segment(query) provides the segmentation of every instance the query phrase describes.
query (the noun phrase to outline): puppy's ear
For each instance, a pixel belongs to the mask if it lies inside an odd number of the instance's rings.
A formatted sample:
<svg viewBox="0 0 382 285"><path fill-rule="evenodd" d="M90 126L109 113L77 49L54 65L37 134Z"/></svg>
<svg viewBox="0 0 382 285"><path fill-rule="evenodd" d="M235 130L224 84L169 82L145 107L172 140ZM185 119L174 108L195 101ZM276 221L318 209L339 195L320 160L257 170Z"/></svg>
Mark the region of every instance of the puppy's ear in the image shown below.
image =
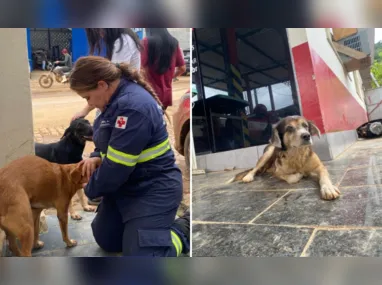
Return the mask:
<svg viewBox="0 0 382 285"><path fill-rule="evenodd" d="M63 139L65 137L72 131L70 125L65 131L62 137L60 138Z"/></svg>
<svg viewBox="0 0 382 285"><path fill-rule="evenodd" d="M312 121L308 121L310 134L313 136L316 135L320 138L321 136L320 130L318 128Z"/></svg>
<svg viewBox="0 0 382 285"><path fill-rule="evenodd" d="M277 125L273 127L272 132L271 138L270 140L270 144L276 147L281 148L282 148L281 138L280 138L278 130Z"/></svg>

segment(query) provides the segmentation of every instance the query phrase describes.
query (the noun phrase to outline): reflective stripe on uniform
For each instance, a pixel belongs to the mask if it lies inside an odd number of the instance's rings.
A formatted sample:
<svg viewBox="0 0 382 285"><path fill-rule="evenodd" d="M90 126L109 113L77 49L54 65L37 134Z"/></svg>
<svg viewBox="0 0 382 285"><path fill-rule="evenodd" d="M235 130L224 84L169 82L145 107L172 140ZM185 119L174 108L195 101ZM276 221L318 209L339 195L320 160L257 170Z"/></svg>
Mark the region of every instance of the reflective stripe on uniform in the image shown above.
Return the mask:
<svg viewBox="0 0 382 285"><path fill-rule="evenodd" d="M110 146L108 146L107 157L110 160L114 162L128 166L135 166L138 161L139 155L135 155L127 154L117 150Z"/></svg>
<svg viewBox="0 0 382 285"><path fill-rule="evenodd" d="M154 159L162 155L171 149L170 143L168 139L159 144L155 146L142 151L140 155L133 155L122 152L117 150L110 146L108 146L107 155L101 152L101 156L103 160L106 155L108 159L116 163L131 167L136 165L138 163L143 163Z"/></svg>
<svg viewBox="0 0 382 285"><path fill-rule="evenodd" d="M172 241L173 244L176 249L177 253L177 257L179 257L183 249L183 246L181 241L177 234L175 232L171 231Z"/></svg>
<svg viewBox="0 0 382 285"><path fill-rule="evenodd" d="M168 138L163 142L161 143L156 146L150 148L143 151L142 152L139 156L138 163L146 162L150 160L154 159L160 156L165 153L165 152L171 148L170 145Z"/></svg>

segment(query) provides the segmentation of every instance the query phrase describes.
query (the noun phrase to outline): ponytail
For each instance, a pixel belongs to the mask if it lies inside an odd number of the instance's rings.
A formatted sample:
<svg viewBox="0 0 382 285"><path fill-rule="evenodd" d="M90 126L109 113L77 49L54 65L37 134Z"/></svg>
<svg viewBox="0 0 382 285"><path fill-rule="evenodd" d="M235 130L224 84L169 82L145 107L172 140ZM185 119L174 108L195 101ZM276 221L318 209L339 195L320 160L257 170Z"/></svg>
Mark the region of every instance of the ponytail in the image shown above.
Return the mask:
<svg viewBox="0 0 382 285"><path fill-rule="evenodd" d="M152 87L138 71L136 70L131 69L129 65L126 63L120 63L116 64L116 67L121 70L121 75L125 77L129 80L135 82L144 88L155 100L162 109L163 112L166 116L170 123L171 121L168 114L165 110L163 105L156 93Z"/></svg>

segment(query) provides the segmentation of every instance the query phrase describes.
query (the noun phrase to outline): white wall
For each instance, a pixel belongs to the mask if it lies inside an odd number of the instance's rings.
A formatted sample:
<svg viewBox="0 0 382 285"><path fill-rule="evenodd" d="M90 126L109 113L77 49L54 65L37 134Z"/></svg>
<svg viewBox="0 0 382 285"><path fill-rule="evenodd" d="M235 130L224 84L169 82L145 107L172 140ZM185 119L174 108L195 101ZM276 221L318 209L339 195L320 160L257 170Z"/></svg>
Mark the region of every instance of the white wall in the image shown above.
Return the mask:
<svg viewBox="0 0 382 285"><path fill-rule="evenodd" d="M310 48L314 50L321 58L331 69L337 77L344 85L352 95L365 110L366 106L357 93L356 84L352 73L347 73L344 69L341 63L327 37L326 30L325 28L307 28L306 32ZM360 97L365 97L362 93Z"/></svg>
<svg viewBox="0 0 382 285"><path fill-rule="evenodd" d="M32 110L29 77L29 67L27 53L26 29L8 29L0 28L0 53L2 57L0 79L1 92L0 97L0 167L2 167L7 163L17 158L25 155L34 153ZM4 234L0 229L0 255L1 257L4 238Z"/></svg>
<svg viewBox="0 0 382 285"><path fill-rule="evenodd" d="M366 95L367 109L369 114L369 120L382 119L382 104L378 105L382 100L382 87L366 91Z"/></svg>
<svg viewBox="0 0 382 285"><path fill-rule="evenodd" d="M180 48L185 49L191 50L190 47L190 35L191 31L190 28L168 28L168 30L171 34L173 36L179 41Z"/></svg>
<svg viewBox="0 0 382 285"><path fill-rule="evenodd" d="M308 41L307 36L306 29L304 28L286 28L287 32L288 40L290 48L292 48L304 43Z"/></svg>
<svg viewBox="0 0 382 285"><path fill-rule="evenodd" d="M26 29L8 29L0 28L0 53L2 57L0 80L1 91L0 98L0 167L9 162L23 155L33 153L34 142L33 141L33 132L32 111L30 87L29 76L29 67L27 53Z"/></svg>

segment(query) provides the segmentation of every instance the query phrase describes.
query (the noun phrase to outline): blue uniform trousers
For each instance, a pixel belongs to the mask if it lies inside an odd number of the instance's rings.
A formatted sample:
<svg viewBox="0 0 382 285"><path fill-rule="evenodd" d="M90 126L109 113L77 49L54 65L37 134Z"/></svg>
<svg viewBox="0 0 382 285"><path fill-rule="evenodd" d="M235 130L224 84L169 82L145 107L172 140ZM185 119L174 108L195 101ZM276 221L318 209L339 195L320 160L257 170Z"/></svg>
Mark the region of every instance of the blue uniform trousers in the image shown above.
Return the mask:
<svg viewBox="0 0 382 285"><path fill-rule="evenodd" d="M120 212L115 202L108 199L107 202L102 201L97 210L96 217L91 224L95 240L102 249L108 252L122 252L124 256L140 256L177 257L177 249L181 248L180 240L172 237L171 228L175 218L177 210L176 208L164 213L131 219L124 223Z"/></svg>

